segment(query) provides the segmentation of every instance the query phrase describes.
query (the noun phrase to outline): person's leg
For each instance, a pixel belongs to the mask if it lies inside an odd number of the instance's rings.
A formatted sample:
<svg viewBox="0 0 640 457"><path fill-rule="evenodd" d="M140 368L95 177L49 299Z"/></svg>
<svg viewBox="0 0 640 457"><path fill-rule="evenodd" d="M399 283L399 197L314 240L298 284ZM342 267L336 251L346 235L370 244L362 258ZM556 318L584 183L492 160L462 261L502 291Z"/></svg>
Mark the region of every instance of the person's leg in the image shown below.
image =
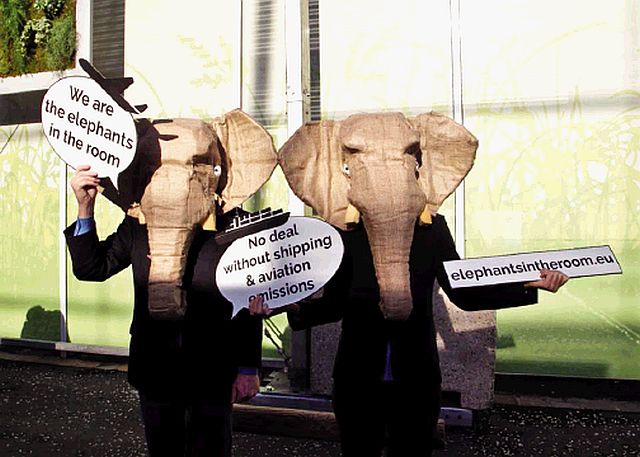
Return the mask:
<svg viewBox="0 0 640 457"><path fill-rule="evenodd" d="M388 387L389 408L388 427L388 457L404 457L408 456L423 457L431 456L437 431L437 425L440 409L440 390L438 386L429 389L424 386L405 386L392 382Z"/></svg>
<svg viewBox="0 0 640 457"><path fill-rule="evenodd" d="M194 389L191 393L192 397L189 401L187 417L187 434L186 457L231 457L232 429L231 415L232 411L231 396L231 382L220 382L214 385L210 384L207 389L201 388Z"/></svg>
<svg viewBox="0 0 640 457"><path fill-rule="evenodd" d="M232 432L231 413L232 407L230 401L224 405L208 402L197 402L190 406L188 415L187 436L187 457L231 457L231 451Z"/></svg>
<svg viewBox="0 0 640 457"><path fill-rule="evenodd" d="M171 457L184 456L185 442L185 405L181 402L173 400L160 400L149 397L140 392L139 395L147 445L150 457Z"/></svg>
<svg viewBox="0 0 640 457"><path fill-rule="evenodd" d="M339 429L342 453L342 457L381 457L384 442L385 428L383 406L380 396L380 382L370 386L356 385L348 383L334 382L333 407Z"/></svg>

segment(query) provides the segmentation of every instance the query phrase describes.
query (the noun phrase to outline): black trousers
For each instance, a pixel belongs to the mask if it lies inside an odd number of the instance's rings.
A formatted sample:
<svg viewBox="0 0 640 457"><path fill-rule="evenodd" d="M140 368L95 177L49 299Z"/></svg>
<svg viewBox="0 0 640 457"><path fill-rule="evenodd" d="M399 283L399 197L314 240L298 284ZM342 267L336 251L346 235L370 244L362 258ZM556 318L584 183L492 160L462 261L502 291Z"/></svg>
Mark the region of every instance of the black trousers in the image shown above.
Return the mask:
<svg viewBox="0 0 640 457"><path fill-rule="evenodd" d="M416 385L404 385L395 381L366 383L355 383L351 380L346 381L334 380L333 406L339 428L342 453L343 457L380 457L386 446L388 457L418 457L431 456L435 444L440 406L440 386L429 388Z"/></svg>
<svg viewBox="0 0 640 457"><path fill-rule="evenodd" d="M143 422L147 444L150 457L231 457L231 413L232 409L230 395L216 400L197 398L180 398L164 399L152 398L139 391Z"/></svg>

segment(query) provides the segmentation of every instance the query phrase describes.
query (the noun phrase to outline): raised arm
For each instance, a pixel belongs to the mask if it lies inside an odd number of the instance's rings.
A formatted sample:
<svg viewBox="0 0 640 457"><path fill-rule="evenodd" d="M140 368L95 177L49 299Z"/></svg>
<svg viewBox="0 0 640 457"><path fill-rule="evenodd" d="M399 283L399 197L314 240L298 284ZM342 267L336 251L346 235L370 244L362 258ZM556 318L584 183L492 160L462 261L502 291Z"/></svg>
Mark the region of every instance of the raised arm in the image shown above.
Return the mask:
<svg viewBox="0 0 640 457"><path fill-rule="evenodd" d="M132 236L132 222L127 218L121 223L116 232L103 241L99 241L97 235L93 218L95 201L99 180L96 173L91 171L89 166L79 166L74 176L71 180L71 185L78 203L78 221L75 222L64 231L71 258L74 275L80 280L95 281L103 281L129 266L131 262Z"/></svg>

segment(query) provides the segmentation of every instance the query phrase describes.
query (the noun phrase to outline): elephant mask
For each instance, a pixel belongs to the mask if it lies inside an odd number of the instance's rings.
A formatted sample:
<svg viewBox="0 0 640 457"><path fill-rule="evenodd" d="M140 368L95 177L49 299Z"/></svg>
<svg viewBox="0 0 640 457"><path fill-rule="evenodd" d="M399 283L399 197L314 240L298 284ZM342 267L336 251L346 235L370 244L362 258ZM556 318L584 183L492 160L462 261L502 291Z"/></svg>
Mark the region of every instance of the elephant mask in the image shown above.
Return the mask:
<svg viewBox="0 0 640 457"><path fill-rule="evenodd" d="M430 224L431 217L465 177L473 165L478 142L465 128L447 117L436 113L425 113L409 119L399 113L355 114L342 121L323 121L303 125L279 151L279 162L293 192L326 220L341 229L346 230L361 218L368 235L380 292L380 306L385 318L393 320L406 320L412 309L409 270L409 257L416 220Z"/></svg>
<svg viewBox="0 0 640 457"><path fill-rule="evenodd" d="M192 119L142 120L138 122L139 137L136 155L130 167L119 176L117 192L110 182L105 183L104 195L142 223L147 225L150 259L148 304L151 315L158 319L181 319L186 308L186 298L182 283L186 260L196 224L202 224L207 228L212 228L216 213L225 213L241 203L255 192L270 176L277 163L276 153L270 135L248 115L239 110L234 110L210 122Z"/></svg>

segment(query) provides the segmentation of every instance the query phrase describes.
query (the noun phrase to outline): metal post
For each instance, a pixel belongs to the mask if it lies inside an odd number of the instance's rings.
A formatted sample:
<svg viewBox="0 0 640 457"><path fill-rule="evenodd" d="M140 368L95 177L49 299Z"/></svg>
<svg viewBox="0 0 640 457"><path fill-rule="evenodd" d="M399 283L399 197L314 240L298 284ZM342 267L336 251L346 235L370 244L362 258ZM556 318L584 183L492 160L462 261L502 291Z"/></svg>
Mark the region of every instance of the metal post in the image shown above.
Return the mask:
<svg viewBox="0 0 640 457"><path fill-rule="evenodd" d="M60 323L60 342L64 343L68 342L68 286L66 242L63 232L67 224L67 165L62 161L60 161L59 176L59 186L58 190L59 200L59 224L58 231L59 241L58 245L59 253L59 309L61 314ZM76 11L79 28L84 32L80 34L78 42L78 52L76 53L76 68L79 64L77 62L81 56L91 62L93 58L92 42L91 38L93 34L93 0L85 2L79 2L76 6Z"/></svg>
<svg viewBox="0 0 640 457"><path fill-rule="evenodd" d="M308 7L307 0L285 0L285 35L286 57L286 72L287 132L288 136L293 135L297 129L310 119L310 66L308 28ZM307 388L309 382L310 340L310 331L293 332L291 347L291 361L289 369L289 379L291 388L295 390ZM288 210L293 215L304 215L305 207L303 202L289 188Z"/></svg>
<svg viewBox="0 0 640 457"><path fill-rule="evenodd" d="M462 59L461 25L460 24L460 0L449 0L450 9L451 31L450 39L451 49L451 60L452 74L451 78L452 90L452 103L453 119L460 124L464 123ZM458 252L463 259L466 255L465 248L465 185L464 180L458 187L455 192L455 237L456 247Z"/></svg>
<svg viewBox="0 0 640 457"><path fill-rule="evenodd" d="M289 137L310 118L309 101L309 72L308 19L308 6L306 0L285 0L285 35L286 57L286 68L287 72L286 79L287 92L286 96L287 106L287 132ZM304 215L304 203L296 197L290 189L289 194L289 210L292 215Z"/></svg>
<svg viewBox="0 0 640 457"><path fill-rule="evenodd" d="M65 238L63 231L66 227L67 197L66 193L67 179L67 165L62 161L60 161L59 172L59 225L58 229L59 243L59 299L59 309L61 314L60 321L60 342L68 342L67 325L68 320L67 315L67 267L66 244Z"/></svg>
<svg viewBox="0 0 640 457"><path fill-rule="evenodd" d="M237 10L236 12L238 24L236 38L233 42L237 45L236 53L233 65L234 66L233 70L234 80L237 86L233 88L236 95L235 107L242 109L243 103L242 89L243 87L243 44L244 46L243 37L243 0L237 0L236 6Z"/></svg>

